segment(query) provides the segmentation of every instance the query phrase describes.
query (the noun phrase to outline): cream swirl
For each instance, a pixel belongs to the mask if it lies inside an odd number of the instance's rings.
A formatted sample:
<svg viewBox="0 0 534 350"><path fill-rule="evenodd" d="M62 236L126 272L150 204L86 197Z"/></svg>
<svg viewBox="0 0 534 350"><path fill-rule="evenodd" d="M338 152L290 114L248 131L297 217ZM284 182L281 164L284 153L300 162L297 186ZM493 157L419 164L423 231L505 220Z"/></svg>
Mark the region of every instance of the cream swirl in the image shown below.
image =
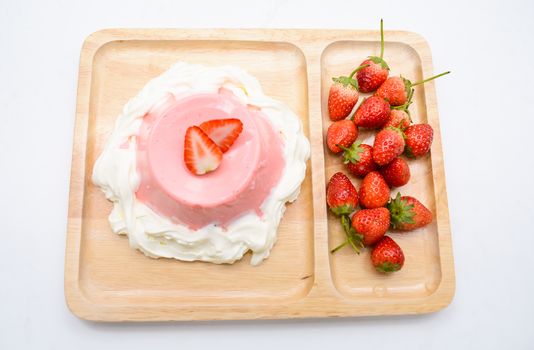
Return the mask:
<svg viewBox="0 0 534 350"><path fill-rule="evenodd" d="M300 120L286 105L265 95L257 79L235 66L212 67L178 62L161 75L153 79L133 98L125 105L115 124L115 128L102 153L96 162L93 171L93 182L100 187L114 206L109 218L112 229L115 233L127 234L131 246L154 258L163 257L189 261L199 260L216 263L232 263L242 257L248 250L252 251L251 264L256 265L268 256L276 240L277 229L285 210L285 203L296 200L306 171L306 163L310 154L310 145L303 132ZM203 92L217 92L222 88L231 91L243 104L256 106L267 116L272 127L281 134L283 141L283 155L285 163L281 178L261 206L262 216L252 213L248 213L230 222L225 228L212 224L193 230L156 213L135 197L140 181L137 169L136 148L137 136L144 116L172 96L177 99Z"/></svg>

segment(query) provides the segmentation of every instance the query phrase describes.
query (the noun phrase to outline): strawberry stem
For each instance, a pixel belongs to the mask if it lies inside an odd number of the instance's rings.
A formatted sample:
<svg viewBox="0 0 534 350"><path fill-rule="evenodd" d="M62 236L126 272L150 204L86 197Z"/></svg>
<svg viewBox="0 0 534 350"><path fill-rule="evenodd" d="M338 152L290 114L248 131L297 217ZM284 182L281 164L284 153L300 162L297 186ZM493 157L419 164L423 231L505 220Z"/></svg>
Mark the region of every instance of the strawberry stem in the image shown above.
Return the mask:
<svg viewBox="0 0 534 350"><path fill-rule="evenodd" d="M348 243L352 246L353 250L358 254L360 254L360 248L363 247L362 238L363 237L359 236L353 228L351 224L351 218L347 215L343 215L341 218L341 224L346 234ZM359 246L358 248L356 244L357 242L360 247Z"/></svg>
<svg viewBox="0 0 534 350"><path fill-rule="evenodd" d="M381 19L380 23L380 27L381 43L381 47L380 56L381 60L383 58L384 50L384 41L383 24L383 19Z"/></svg>
<svg viewBox="0 0 534 350"><path fill-rule="evenodd" d="M364 64L366 65L362 65L353 70L349 76L349 79L352 79L355 74L362 69L367 67L370 65L368 64Z"/></svg>
<svg viewBox="0 0 534 350"><path fill-rule="evenodd" d="M389 108L396 110L402 110L408 113L409 114L408 108L413 102L412 98L413 98L414 89L412 88L411 88L407 98L407 102L402 105L396 106L392 106Z"/></svg>
<svg viewBox="0 0 534 350"><path fill-rule="evenodd" d="M415 83L411 83L410 85L411 87L422 84L448 74L452 72L449 71L447 71L442 73L431 77Z"/></svg>
<svg viewBox="0 0 534 350"><path fill-rule="evenodd" d="M347 238L344 242L333 249L331 251L332 255L333 254L347 245L349 241Z"/></svg>
<svg viewBox="0 0 534 350"><path fill-rule="evenodd" d="M346 236L346 240L344 242L333 249L331 251L332 254L349 244L356 253L360 255L360 249L363 248L363 243L361 235L358 235L352 227L351 224L351 218L347 215L341 215L341 224Z"/></svg>
<svg viewBox="0 0 534 350"><path fill-rule="evenodd" d="M350 151L350 149L340 144L335 144L335 146L336 146L344 151Z"/></svg>
<svg viewBox="0 0 534 350"><path fill-rule="evenodd" d="M359 88L358 83L356 79L353 79L354 74L360 70L364 68L369 66L369 64L367 64L358 67L354 70L351 72L350 76L346 77L344 76L336 77L338 78L334 77L332 79L334 82L342 84L343 86L347 86L349 85L356 89L357 91Z"/></svg>
<svg viewBox="0 0 534 350"><path fill-rule="evenodd" d="M353 237L349 238L348 237L348 241L352 247L354 251L358 254L360 254L360 248L357 247L354 242L352 238Z"/></svg>

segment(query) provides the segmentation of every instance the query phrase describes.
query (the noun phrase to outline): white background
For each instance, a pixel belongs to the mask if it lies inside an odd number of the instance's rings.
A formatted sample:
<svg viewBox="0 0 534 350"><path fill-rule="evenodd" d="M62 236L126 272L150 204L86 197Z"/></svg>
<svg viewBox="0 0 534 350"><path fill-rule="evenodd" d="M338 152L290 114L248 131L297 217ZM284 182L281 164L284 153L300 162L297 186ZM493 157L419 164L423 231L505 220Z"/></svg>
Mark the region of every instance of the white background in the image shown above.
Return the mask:
<svg viewBox="0 0 534 350"><path fill-rule="evenodd" d="M534 3L529 1L471 2L397 1L395 5L374 1L267 1L255 4L250 1L220 1L209 4L199 1L85 1L24 2L0 0L0 349L127 349L202 348L224 349L247 347L258 349L293 348L322 349L326 348L495 349L534 349L534 276L534 226L533 222L534 120L534 39ZM66 309L63 292L63 271L68 190L79 54L83 39L93 31L108 27L267 27L376 29L382 16L387 29L414 30L426 37L431 47L436 72L449 69L454 73L436 82L443 139L457 280L456 296L449 308L435 314L419 316L310 320L137 324L96 324L79 320Z"/></svg>

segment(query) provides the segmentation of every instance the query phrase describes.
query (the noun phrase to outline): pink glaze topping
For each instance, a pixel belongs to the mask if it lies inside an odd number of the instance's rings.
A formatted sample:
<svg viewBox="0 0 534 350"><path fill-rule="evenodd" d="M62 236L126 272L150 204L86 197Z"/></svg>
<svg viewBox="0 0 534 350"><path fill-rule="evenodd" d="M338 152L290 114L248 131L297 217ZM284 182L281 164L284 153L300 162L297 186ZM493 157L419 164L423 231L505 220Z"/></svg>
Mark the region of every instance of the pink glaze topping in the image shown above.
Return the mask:
<svg viewBox="0 0 534 350"><path fill-rule="evenodd" d="M137 149L137 169L140 176L140 185L136 194L137 198L157 213L168 218L173 222L197 229L212 223L224 226L242 215L252 212L262 215L260 207L280 179L285 164L283 154L281 137L273 128L268 119L259 109L245 105L227 91L222 90L218 93L199 93L177 100L173 96L149 112L143 119L138 138ZM243 131L229 150L224 155L221 165L215 171L201 176L192 174L186 167L183 159L185 131L189 126L197 125L209 119L239 118L243 124Z"/></svg>

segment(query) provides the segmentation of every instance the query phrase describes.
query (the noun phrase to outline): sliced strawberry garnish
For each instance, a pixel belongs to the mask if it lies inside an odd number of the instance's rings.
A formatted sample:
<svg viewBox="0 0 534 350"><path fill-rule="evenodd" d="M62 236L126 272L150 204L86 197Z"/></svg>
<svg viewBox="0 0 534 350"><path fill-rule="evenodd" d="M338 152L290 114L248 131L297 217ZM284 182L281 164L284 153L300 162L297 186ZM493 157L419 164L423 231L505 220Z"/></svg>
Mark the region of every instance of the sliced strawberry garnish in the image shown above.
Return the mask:
<svg viewBox="0 0 534 350"><path fill-rule="evenodd" d="M220 149L223 153L227 151L232 145L238 137L242 131L243 127L242 122L238 119L232 118L230 119L224 119L210 120L202 123L199 127L218 145Z"/></svg>
<svg viewBox="0 0 534 350"><path fill-rule="evenodd" d="M201 175L213 171L218 168L222 160L222 152L218 146L197 126L190 126L186 132L184 146L184 160L187 167L193 174Z"/></svg>

